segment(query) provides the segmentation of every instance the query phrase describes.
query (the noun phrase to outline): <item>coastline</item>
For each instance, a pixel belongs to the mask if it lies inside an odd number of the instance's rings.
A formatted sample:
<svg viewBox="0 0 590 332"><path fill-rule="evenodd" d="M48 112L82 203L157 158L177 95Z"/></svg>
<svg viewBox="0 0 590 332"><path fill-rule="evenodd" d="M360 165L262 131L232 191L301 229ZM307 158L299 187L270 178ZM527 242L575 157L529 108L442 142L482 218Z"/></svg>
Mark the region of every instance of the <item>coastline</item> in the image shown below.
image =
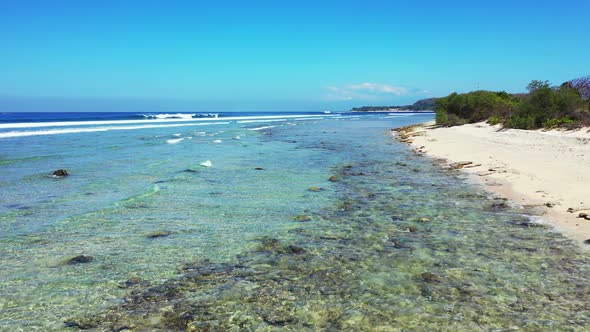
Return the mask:
<svg viewBox="0 0 590 332"><path fill-rule="evenodd" d="M471 124L454 127L436 127L432 121L423 124L396 129L392 131L399 141L410 145L416 153L426 155L436 159L444 159L448 167L459 169L469 175L470 180L498 196L507 198L520 206L539 210L539 214L558 231L581 244L590 239L590 220L578 217L579 213L590 212L590 132L587 128L575 131L541 130L531 131L512 129L503 129L499 126L493 126L483 123Z"/></svg>

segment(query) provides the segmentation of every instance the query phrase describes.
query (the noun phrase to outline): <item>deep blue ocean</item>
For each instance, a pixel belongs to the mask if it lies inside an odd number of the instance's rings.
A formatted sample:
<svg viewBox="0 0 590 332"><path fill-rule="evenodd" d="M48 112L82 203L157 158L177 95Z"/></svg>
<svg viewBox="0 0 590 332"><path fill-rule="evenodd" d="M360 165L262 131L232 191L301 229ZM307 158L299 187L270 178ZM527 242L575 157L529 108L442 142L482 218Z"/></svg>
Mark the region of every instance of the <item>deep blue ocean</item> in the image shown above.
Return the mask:
<svg viewBox="0 0 590 332"><path fill-rule="evenodd" d="M519 207L466 182L461 173L441 167L439 162L418 154L392 137L390 129L434 120L433 114L386 113L1 113L0 118L0 331L75 331L83 328L98 331L287 331L587 331L590 327L590 263L585 252ZM67 169L69 177L57 177L51 174L57 169Z"/></svg>

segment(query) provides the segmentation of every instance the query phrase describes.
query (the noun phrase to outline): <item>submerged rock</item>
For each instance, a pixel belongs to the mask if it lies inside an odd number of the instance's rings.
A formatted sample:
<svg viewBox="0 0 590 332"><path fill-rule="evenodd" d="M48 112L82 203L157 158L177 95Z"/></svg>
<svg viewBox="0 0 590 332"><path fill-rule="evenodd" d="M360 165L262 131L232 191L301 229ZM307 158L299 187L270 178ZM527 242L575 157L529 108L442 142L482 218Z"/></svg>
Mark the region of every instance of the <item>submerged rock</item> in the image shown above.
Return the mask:
<svg viewBox="0 0 590 332"><path fill-rule="evenodd" d="M146 235L147 238L155 238L166 237L172 234L171 232L167 231L155 231L157 232L153 232Z"/></svg>
<svg viewBox="0 0 590 332"><path fill-rule="evenodd" d="M300 254L305 252L305 249L299 246L295 245L290 245L286 248L291 252L296 254Z"/></svg>
<svg viewBox="0 0 590 332"><path fill-rule="evenodd" d="M128 287L130 287L138 284L141 283L141 278L137 277L132 277L125 281L124 285Z"/></svg>
<svg viewBox="0 0 590 332"><path fill-rule="evenodd" d="M306 215L296 215L298 216L294 216L293 219L298 222L307 222L312 220L312 218L310 216Z"/></svg>
<svg viewBox="0 0 590 332"><path fill-rule="evenodd" d="M440 283L440 278L436 275L430 272L425 272L420 275L423 281L427 282L428 283Z"/></svg>
<svg viewBox="0 0 590 332"><path fill-rule="evenodd" d="M486 210L491 211L500 211L505 210L509 208L509 205L505 202L494 202L486 208Z"/></svg>
<svg viewBox="0 0 590 332"><path fill-rule="evenodd" d="M314 192L318 192L324 190L320 187L311 187L307 189L309 190L308 191Z"/></svg>
<svg viewBox="0 0 590 332"><path fill-rule="evenodd" d="M98 325L97 324L85 322L65 321L64 322L64 327L69 328L77 328L83 330L94 328Z"/></svg>
<svg viewBox="0 0 590 332"><path fill-rule="evenodd" d="M329 177L329 181L333 182L337 182L338 181L338 177L334 175L334 176Z"/></svg>
<svg viewBox="0 0 590 332"><path fill-rule="evenodd" d="M430 222L430 219L428 218L422 217L424 218L420 218L419 221L419 222L423 223Z"/></svg>
<svg viewBox="0 0 590 332"><path fill-rule="evenodd" d="M94 260L95 259L91 256L83 255L79 255L72 258L67 261L67 264L72 265L87 263L88 263Z"/></svg>
<svg viewBox="0 0 590 332"><path fill-rule="evenodd" d="M514 225L523 227L540 228L547 228L547 225L541 223L535 222L531 220L518 220L514 222Z"/></svg>
<svg viewBox="0 0 590 332"><path fill-rule="evenodd" d="M255 167L254 170L264 170L264 168L260 167Z"/></svg>
<svg viewBox="0 0 590 332"><path fill-rule="evenodd" d="M65 169L59 169L52 172L52 177L61 178L61 177L65 177L69 175L68 171Z"/></svg>

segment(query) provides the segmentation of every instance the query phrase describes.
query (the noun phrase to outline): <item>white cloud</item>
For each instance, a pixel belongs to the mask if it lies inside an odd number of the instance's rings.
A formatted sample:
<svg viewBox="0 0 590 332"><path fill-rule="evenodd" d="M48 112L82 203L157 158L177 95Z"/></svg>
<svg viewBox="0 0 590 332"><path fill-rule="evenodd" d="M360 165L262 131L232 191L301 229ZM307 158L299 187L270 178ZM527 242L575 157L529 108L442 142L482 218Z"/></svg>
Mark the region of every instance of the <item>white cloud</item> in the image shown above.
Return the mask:
<svg viewBox="0 0 590 332"><path fill-rule="evenodd" d="M359 100L375 101L384 100L391 100L392 97L396 97L414 95L425 92L422 90L410 88L403 86L397 86L385 84L364 82L366 83L353 84L342 87L330 86L326 88L328 90L327 99L336 101Z"/></svg>
<svg viewBox="0 0 590 332"><path fill-rule="evenodd" d="M371 83L365 82L366 83L357 84L348 86L348 89L355 91L362 91L370 93L377 93L390 94L400 96L408 94L408 89L404 87L400 86L395 86L384 84Z"/></svg>

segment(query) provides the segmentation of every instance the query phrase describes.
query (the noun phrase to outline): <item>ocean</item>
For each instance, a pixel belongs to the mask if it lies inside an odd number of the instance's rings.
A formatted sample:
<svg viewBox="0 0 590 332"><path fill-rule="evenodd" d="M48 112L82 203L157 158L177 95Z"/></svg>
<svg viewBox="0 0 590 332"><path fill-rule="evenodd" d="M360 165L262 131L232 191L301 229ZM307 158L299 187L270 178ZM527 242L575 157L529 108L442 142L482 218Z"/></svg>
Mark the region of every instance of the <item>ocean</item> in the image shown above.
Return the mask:
<svg viewBox="0 0 590 332"><path fill-rule="evenodd" d="M489 194L466 180L460 172L444 169L437 161L417 154L392 138L389 129L433 120L433 114L398 113L0 113L0 267L0 331L73 331L78 329L156 331L304 330L551 331L586 331L590 325L590 263L585 252L523 208ZM54 177L51 172L66 168L70 176Z"/></svg>

